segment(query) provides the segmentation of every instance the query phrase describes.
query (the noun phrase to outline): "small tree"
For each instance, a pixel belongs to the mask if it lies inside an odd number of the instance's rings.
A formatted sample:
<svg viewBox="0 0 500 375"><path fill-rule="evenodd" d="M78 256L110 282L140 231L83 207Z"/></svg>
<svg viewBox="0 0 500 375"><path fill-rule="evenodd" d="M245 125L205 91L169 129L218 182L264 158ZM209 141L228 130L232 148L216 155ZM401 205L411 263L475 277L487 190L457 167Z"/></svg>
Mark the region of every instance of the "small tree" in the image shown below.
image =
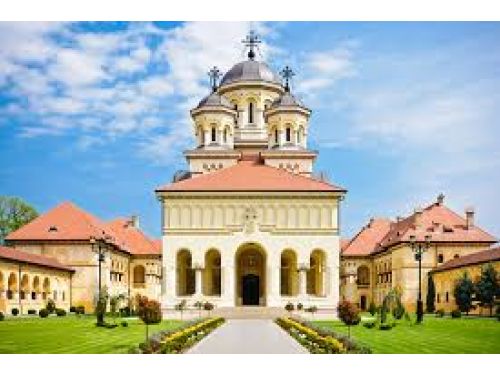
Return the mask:
<svg viewBox="0 0 500 375"><path fill-rule="evenodd" d="M435 286L432 275L428 274L427 290L426 303L426 311L429 313L433 313L435 310L435 305L436 291Z"/></svg>
<svg viewBox="0 0 500 375"><path fill-rule="evenodd" d="M455 300L458 307L461 312L466 312L467 316L472 307L472 296L474 292L474 285L472 281L468 275L465 271L463 275L460 279L458 279L455 285L453 295L454 293Z"/></svg>
<svg viewBox="0 0 500 375"><path fill-rule="evenodd" d="M160 323L162 319L161 308L160 303L155 300L149 299L145 296L137 295L136 300L137 310L137 314L144 323L146 327L146 341L148 340L149 334L148 329L149 325L156 324Z"/></svg>
<svg viewBox="0 0 500 375"><path fill-rule="evenodd" d="M489 307L490 311L490 316L492 316L494 303L495 303L495 298L500 295L500 285L498 281L497 274L496 270L491 263L490 263L482 267L480 279L478 281L475 286L476 297L482 307Z"/></svg>
<svg viewBox="0 0 500 375"><path fill-rule="evenodd" d="M95 312L97 320L97 326L104 326L105 324L105 314L107 310L107 306L109 295L106 288L102 288L100 294L97 298L96 306L95 307Z"/></svg>
<svg viewBox="0 0 500 375"><path fill-rule="evenodd" d="M38 215L37 211L30 205L21 199L17 197L0 196L0 246L8 234L18 229L24 225L35 219Z"/></svg>
<svg viewBox="0 0 500 375"><path fill-rule="evenodd" d="M346 324L348 328L348 335L350 338L351 331L350 327L359 324L361 320L359 308L354 304L348 301L344 300L339 303L337 309L338 316L344 324Z"/></svg>
<svg viewBox="0 0 500 375"><path fill-rule="evenodd" d="M125 295L123 294L119 294L117 295L112 296L109 298L110 310L111 315L113 318L115 321L118 314L118 310L120 302L125 299Z"/></svg>
<svg viewBox="0 0 500 375"><path fill-rule="evenodd" d="M374 316L377 312L377 307L373 300L370 303L368 310L368 312L372 315L370 316Z"/></svg>
<svg viewBox="0 0 500 375"><path fill-rule="evenodd" d="M210 302L206 301L203 305L204 310L208 312L208 316L210 316L210 312L214 309L215 306Z"/></svg>
<svg viewBox="0 0 500 375"><path fill-rule="evenodd" d="M183 312L186 308L186 300L182 300L181 302L175 305L175 309L178 311L180 311L180 319L183 320Z"/></svg>
<svg viewBox="0 0 500 375"><path fill-rule="evenodd" d="M201 311L204 307L203 303L200 301L196 301L193 306L198 310L198 318L201 318Z"/></svg>

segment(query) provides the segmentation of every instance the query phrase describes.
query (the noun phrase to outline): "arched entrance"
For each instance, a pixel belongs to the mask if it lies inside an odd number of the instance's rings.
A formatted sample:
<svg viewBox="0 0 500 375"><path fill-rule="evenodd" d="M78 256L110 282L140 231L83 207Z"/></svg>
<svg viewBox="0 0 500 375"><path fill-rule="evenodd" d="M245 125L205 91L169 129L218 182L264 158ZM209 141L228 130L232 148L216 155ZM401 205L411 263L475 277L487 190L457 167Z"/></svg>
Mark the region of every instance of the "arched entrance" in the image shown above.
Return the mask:
<svg viewBox="0 0 500 375"><path fill-rule="evenodd" d="M266 254L264 250L260 245L252 243L248 243L239 247L235 256L236 288L236 305L260 306L264 306L266 302Z"/></svg>
<svg viewBox="0 0 500 375"><path fill-rule="evenodd" d="M360 298L360 308L362 311L366 311L367 305L367 300L365 295L361 295Z"/></svg>

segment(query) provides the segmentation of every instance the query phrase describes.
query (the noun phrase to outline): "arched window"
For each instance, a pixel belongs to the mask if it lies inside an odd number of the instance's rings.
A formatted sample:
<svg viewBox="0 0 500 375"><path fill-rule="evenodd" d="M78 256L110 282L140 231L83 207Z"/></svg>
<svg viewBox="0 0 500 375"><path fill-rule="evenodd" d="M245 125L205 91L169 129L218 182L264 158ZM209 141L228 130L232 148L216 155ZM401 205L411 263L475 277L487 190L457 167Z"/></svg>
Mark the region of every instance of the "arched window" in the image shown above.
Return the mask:
<svg viewBox="0 0 500 375"><path fill-rule="evenodd" d="M216 129L217 128L213 127L211 129L211 142L215 142L217 141L216 136Z"/></svg>
<svg viewBox="0 0 500 375"><path fill-rule="evenodd" d="M223 142L226 143L228 142L228 130L229 129L225 128L223 134Z"/></svg>
<svg viewBox="0 0 500 375"><path fill-rule="evenodd" d="M210 249L205 255L205 266L203 274L203 291L205 295L212 296L216 296L221 294L221 257L219 251L214 249Z"/></svg>
<svg viewBox="0 0 500 375"><path fill-rule="evenodd" d="M450 293L446 292L445 297L445 301L448 302L449 302L449 294Z"/></svg>
<svg viewBox="0 0 500 375"><path fill-rule="evenodd" d="M192 259L191 254L189 250L183 249L178 252L177 257L177 296L185 296L194 294L195 290L195 271L192 266Z"/></svg>
<svg viewBox="0 0 500 375"><path fill-rule="evenodd" d="M253 102L250 102L248 106L248 121L251 125L252 124L254 123L254 106Z"/></svg>
<svg viewBox="0 0 500 375"><path fill-rule="evenodd" d="M277 144L279 143L278 138L278 129L275 129L274 134L274 143Z"/></svg>
<svg viewBox="0 0 500 375"><path fill-rule="evenodd" d="M291 129L292 128L288 127L286 129L286 142L291 142Z"/></svg>
<svg viewBox="0 0 500 375"><path fill-rule="evenodd" d="M280 294L287 296L293 296L297 294L298 284L297 259L296 253L292 250L286 250L281 253L280 276Z"/></svg>
<svg viewBox="0 0 500 375"><path fill-rule="evenodd" d="M322 296L325 294L325 280L324 280L326 269L326 255L324 251L320 250L314 250L310 256L310 267L307 273L307 292L309 295Z"/></svg>
<svg viewBox="0 0 500 375"><path fill-rule="evenodd" d="M12 273L9 275L8 282L7 299L13 299L13 293L18 290L17 282L17 278L15 273Z"/></svg>
<svg viewBox="0 0 500 375"><path fill-rule="evenodd" d="M134 286L135 288L139 288L144 287L145 281L145 267L141 265L137 265L134 267L133 274L134 279L133 277Z"/></svg>
<svg viewBox="0 0 500 375"><path fill-rule="evenodd" d="M443 254L439 254L438 257L438 263L443 263L444 259Z"/></svg>

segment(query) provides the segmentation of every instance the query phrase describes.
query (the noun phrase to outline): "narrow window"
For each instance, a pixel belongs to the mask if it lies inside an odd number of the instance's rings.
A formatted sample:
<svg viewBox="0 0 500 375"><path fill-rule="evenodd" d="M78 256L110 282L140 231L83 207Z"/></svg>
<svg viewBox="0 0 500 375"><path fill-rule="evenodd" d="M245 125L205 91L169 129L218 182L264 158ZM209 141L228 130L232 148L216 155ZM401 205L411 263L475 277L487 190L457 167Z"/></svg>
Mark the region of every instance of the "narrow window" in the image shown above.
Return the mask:
<svg viewBox="0 0 500 375"><path fill-rule="evenodd" d="M211 130L211 140L212 142L216 142L216 129L213 127Z"/></svg>
<svg viewBox="0 0 500 375"><path fill-rule="evenodd" d="M444 257L443 259L443 254L439 254L438 257L438 263L443 263Z"/></svg>
<svg viewBox="0 0 500 375"><path fill-rule="evenodd" d="M274 136L275 140L275 144L278 144L278 131L279 130L275 129Z"/></svg>
<svg viewBox="0 0 500 375"><path fill-rule="evenodd" d="M450 293L446 292L445 299L446 302L449 302L449 294Z"/></svg>
<svg viewBox="0 0 500 375"><path fill-rule="evenodd" d="M248 119L249 119L248 121L251 125L254 121L254 106L252 102L249 103L248 112L249 110Z"/></svg>
<svg viewBox="0 0 500 375"><path fill-rule="evenodd" d="M291 128L287 127L286 130L286 142L290 142L291 140Z"/></svg>
<svg viewBox="0 0 500 375"><path fill-rule="evenodd" d="M223 142L226 143L227 143L227 129L228 128L224 129L223 138Z"/></svg>
<svg viewBox="0 0 500 375"><path fill-rule="evenodd" d="M437 302L440 303L440 296L439 292L436 296L437 298Z"/></svg>
<svg viewBox="0 0 500 375"><path fill-rule="evenodd" d="M455 254L454 256L454 260L455 259L459 258L459 254Z"/></svg>

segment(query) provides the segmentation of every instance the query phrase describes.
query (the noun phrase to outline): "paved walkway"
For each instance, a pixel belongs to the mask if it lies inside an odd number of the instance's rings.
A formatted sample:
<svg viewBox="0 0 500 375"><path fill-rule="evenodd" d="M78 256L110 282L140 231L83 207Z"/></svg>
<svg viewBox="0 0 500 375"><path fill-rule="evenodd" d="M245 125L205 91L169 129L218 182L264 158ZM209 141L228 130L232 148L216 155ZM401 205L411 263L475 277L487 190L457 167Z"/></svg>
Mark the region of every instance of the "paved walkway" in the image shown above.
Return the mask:
<svg viewBox="0 0 500 375"><path fill-rule="evenodd" d="M271 320L249 320L229 320L225 324L218 328L207 337L190 349L187 353L190 354L308 354L307 350L305 349Z"/></svg>

